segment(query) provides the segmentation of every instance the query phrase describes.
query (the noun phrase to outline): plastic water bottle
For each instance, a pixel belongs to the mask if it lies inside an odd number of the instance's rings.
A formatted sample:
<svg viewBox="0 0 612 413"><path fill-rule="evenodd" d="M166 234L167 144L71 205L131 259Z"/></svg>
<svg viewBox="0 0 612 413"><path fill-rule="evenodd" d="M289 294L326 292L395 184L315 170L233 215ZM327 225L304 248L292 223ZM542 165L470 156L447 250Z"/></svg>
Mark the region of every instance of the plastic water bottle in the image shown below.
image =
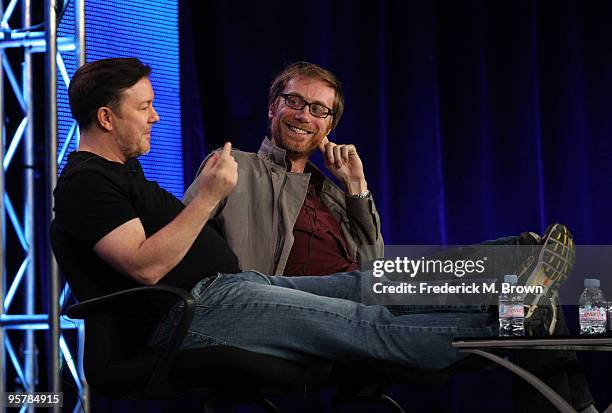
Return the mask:
<svg viewBox="0 0 612 413"><path fill-rule="evenodd" d="M606 330L606 309L605 300L600 288L600 283L599 279L584 279L584 285L585 289L581 295L579 301L579 310L580 334L604 334Z"/></svg>
<svg viewBox="0 0 612 413"><path fill-rule="evenodd" d="M499 297L499 334L501 337L510 336L525 336L524 323L524 298L523 294L512 291L512 287L516 287L517 281L517 275L512 274L510 275L505 275L504 280L505 284ZM504 292L505 289L510 291Z"/></svg>

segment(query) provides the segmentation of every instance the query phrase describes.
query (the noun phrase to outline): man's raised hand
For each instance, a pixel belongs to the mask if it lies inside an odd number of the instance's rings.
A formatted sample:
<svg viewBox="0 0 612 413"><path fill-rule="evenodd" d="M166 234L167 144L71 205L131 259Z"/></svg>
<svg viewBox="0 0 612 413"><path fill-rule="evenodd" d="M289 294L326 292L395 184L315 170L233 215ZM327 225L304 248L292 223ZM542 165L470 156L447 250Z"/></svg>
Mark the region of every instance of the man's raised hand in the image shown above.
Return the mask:
<svg viewBox="0 0 612 413"><path fill-rule="evenodd" d="M232 191L236 184L238 175L237 167L237 163L231 154L231 150L232 146L230 142L226 142L222 150L211 155L199 176L199 188L198 195L211 199L218 203Z"/></svg>
<svg viewBox="0 0 612 413"><path fill-rule="evenodd" d="M365 178L362 162L354 145L350 144L346 145L338 145L330 141L325 136L319 146L324 158L327 169L337 178L342 182L348 195L354 195L361 194L367 191L367 185Z"/></svg>

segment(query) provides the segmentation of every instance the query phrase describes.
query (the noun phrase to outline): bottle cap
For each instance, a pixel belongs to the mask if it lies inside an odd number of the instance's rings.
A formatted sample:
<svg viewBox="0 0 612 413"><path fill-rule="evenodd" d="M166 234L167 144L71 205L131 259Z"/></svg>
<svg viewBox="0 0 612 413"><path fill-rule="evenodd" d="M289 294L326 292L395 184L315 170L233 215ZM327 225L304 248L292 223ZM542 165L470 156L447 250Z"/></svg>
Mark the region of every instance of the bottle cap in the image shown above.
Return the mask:
<svg viewBox="0 0 612 413"><path fill-rule="evenodd" d="M586 278L588 279L584 279L584 287L587 288L599 288L600 286L600 280L598 279L590 278Z"/></svg>
<svg viewBox="0 0 612 413"><path fill-rule="evenodd" d="M518 278L516 274L509 274L504 276L504 281L505 283L509 283L516 284L518 280Z"/></svg>

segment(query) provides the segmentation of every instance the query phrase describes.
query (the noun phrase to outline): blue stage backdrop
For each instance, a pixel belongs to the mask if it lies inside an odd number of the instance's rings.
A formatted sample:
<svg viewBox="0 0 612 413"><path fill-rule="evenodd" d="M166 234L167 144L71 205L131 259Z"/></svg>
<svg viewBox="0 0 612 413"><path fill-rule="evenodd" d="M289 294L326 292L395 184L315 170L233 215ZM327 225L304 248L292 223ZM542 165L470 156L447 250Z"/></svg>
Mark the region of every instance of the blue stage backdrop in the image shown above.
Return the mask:
<svg viewBox="0 0 612 413"><path fill-rule="evenodd" d="M321 2L269 0L264 2L211 0L200 2L180 2L186 20L192 19L192 36L183 35L183 80L190 109L183 125L187 137L205 136L205 143L192 139L184 141L185 169L194 173L203 155L229 139L239 149L255 152L268 128L267 93L271 78L289 61L308 60L335 71L344 86L346 101L344 116L330 138L339 143L355 143L364 163L367 181L376 199L386 244L467 244L529 230L542 232L550 222L560 221L571 227L578 244L612 244L612 234L607 227L612 200L608 192L612 182L612 119L610 115L612 90L611 3L606 1L552 0L520 0L508 7L505 3L474 0L456 1L380 1L376 2L328 1ZM193 103L200 97L200 109Z"/></svg>
<svg viewBox="0 0 612 413"><path fill-rule="evenodd" d="M99 0L87 0L86 5L86 54L88 62L109 57L137 57L153 68L151 79L156 95L154 105L162 120L153 128L151 152L140 159L147 177L158 182L164 188L180 198L184 191L181 133L180 78L179 51L178 8L178 0L117 0L110 2ZM59 71L58 89L59 147L61 148L69 133L73 123L68 103L66 83L61 80L67 76L71 77L76 69L76 62L72 53L61 53L65 61L66 73ZM59 26L59 34L65 36L74 35L74 4L70 1ZM76 141L72 140L67 152L75 150ZM65 163L62 159L60 167Z"/></svg>

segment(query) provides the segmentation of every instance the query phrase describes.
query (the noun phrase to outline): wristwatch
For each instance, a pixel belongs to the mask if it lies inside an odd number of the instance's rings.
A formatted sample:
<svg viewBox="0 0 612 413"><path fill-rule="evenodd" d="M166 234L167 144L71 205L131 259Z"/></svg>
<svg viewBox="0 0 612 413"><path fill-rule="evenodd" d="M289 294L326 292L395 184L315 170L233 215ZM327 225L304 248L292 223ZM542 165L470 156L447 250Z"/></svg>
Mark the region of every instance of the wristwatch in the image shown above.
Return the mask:
<svg viewBox="0 0 612 413"><path fill-rule="evenodd" d="M359 194L351 195L347 195L348 198L359 199L364 199L369 197L370 193L369 189L364 192Z"/></svg>

